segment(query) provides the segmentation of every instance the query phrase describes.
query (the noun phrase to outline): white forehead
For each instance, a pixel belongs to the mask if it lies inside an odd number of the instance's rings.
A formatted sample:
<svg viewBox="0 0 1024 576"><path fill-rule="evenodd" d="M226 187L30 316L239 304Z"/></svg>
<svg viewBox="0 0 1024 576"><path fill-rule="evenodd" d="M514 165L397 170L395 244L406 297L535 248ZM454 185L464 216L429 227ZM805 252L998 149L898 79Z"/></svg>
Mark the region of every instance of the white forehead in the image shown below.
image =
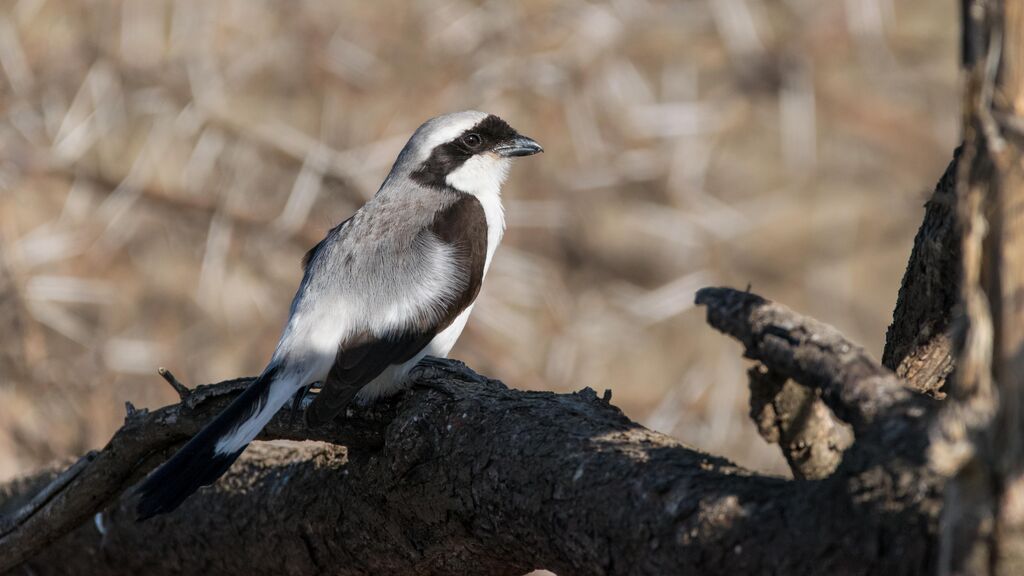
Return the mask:
<svg viewBox="0 0 1024 576"><path fill-rule="evenodd" d="M425 160L436 146L446 143L451 141L467 130L488 117L487 113L470 110L441 115L427 121L420 126L410 139L409 144L418 161Z"/></svg>

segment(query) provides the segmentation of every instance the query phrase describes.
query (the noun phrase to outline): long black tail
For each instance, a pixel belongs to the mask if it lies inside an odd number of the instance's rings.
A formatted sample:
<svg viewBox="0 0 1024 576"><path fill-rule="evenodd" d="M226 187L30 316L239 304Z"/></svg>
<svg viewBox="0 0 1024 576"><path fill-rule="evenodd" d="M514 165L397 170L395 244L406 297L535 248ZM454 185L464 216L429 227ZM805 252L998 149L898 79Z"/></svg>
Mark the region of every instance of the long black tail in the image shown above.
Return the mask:
<svg viewBox="0 0 1024 576"><path fill-rule="evenodd" d="M139 497L137 508L138 519L143 520L156 515L172 511L200 487L211 484L224 474L245 448L284 403L276 400L283 395L281 390L271 396L271 389L275 383L276 369L269 368L258 378L221 413L195 436L170 459L149 475L137 490ZM279 386L286 383L278 382Z"/></svg>

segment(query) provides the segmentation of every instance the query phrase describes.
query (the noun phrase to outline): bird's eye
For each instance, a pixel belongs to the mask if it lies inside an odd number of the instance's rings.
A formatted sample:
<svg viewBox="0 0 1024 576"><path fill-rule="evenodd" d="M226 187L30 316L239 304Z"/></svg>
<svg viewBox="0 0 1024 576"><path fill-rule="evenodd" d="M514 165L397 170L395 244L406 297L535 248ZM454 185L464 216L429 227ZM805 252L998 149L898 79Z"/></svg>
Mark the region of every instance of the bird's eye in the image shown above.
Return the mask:
<svg viewBox="0 0 1024 576"><path fill-rule="evenodd" d="M472 148L477 148L481 144L481 140L480 136L474 133L472 133L463 137L462 141L467 147Z"/></svg>

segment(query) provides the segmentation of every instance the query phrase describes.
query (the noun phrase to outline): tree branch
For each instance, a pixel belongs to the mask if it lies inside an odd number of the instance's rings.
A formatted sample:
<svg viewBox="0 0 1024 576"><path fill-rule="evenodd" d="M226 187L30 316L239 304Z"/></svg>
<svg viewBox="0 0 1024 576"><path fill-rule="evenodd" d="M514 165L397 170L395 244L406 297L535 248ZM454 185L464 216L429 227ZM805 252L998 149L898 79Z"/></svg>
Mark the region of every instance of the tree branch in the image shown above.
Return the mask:
<svg viewBox="0 0 1024 576"><path fill-rule="evenodd" d="M784 376L758 364L749 370L751 417L757 425L760 434L766 441L778 444L795 477L801 479L819 479L829 477L839 465L844 452L853 443L853 435L848 426L838 420L822 402L816 390L799 385Z"/></svg>
<svg viewBox="0 0 1024 576"><path fill-rule="evenodd" d="M0 572L9 569L82 523L157 465L219 412L250 382L250 377L197 388L183 402L153 412L137 411L127 416L125 424L100 452L88 455L45 487L38 495L23 503L18 500L23 494L13 494L0 504L0 509L6 513L0 523ZM310 439L370 448L381 446L383 434L383 421L390 413L370 413L358 419L348 419L318 430L308 430L291 422L290 413L286 410L279 413L263 433L262 438L305 440Z"/></svg>
<svg viewBox="0 0 1024 576"><path fill-rule="evenodd" d="M926 413L931 404L907 388L896 376L876 363L859 347L850 342L833 327L803 316L751 293L727 288L704 288L697 292L696 304L707 306L707 319L711 326L738 339L745 346L745 356L761 362L770 369L813 389L820 390L824 402L839 418L851 425L858 436L876 430L879 419L899 416L917 420Z"/></svg>
<svg viewBox="0 0 1024 576"><path fill-rule="evenodd" d="M450 362L436 362L418 377L422 385L371 412L354 414L315 431L290 425L287 410L273 420L262 438L311 439L350 444L350 453L330 444L286 449L255 445L223 480L191 497L177 512L140 524L133 520L132 499L116 497L212 416L244 385L244 380L197 388L185 402L133 417L79 474L0 541L0 557L6 569L34 552L27 565L34 573L153 574L210 571L227 573L440 574L519 574L539 566L565 574L734 574L755 571L813 575L830 565L847 574L916 573L931 563L928 545L934 510L921 504L922 495L932 494L926 475L892 488L891 478L910 476L903 463L819 482L797 482L756 475L635 424L590 390L568 395L510 390ZM21 481L2 507L30 499L30 482Z"/></svg>

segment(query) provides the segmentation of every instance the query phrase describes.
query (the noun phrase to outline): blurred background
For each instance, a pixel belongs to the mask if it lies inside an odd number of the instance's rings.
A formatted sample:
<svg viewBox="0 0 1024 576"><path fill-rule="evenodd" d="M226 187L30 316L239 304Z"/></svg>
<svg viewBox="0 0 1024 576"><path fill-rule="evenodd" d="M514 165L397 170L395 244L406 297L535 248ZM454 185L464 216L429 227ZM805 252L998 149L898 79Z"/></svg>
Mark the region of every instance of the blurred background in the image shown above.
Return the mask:
<svg viewBox="0 0 1024 576"><path fill-rule="evenodd" d="M777 449L761 441L747 415L746 363L737 344L708 328L692 302L695 288L718 284L746 287L831 323L879 356L902 272L928 194L948 161L958 138L957 5L950 0L740 0L492 1L0 0L0 480L103 444L122 422L125 402L154 408L176 399L154 370L164 365L190 386L259 372L272 351L301 275L299 260L308 248L373 194L405 140L423 120L440 113L473 107L497 114L544 145L547 153L517 163L505 191L509 227L468 328L452 355L516 388L569 392L584 387L613 390L613 400L634 420L763 472L786 473Z"/></svg>

